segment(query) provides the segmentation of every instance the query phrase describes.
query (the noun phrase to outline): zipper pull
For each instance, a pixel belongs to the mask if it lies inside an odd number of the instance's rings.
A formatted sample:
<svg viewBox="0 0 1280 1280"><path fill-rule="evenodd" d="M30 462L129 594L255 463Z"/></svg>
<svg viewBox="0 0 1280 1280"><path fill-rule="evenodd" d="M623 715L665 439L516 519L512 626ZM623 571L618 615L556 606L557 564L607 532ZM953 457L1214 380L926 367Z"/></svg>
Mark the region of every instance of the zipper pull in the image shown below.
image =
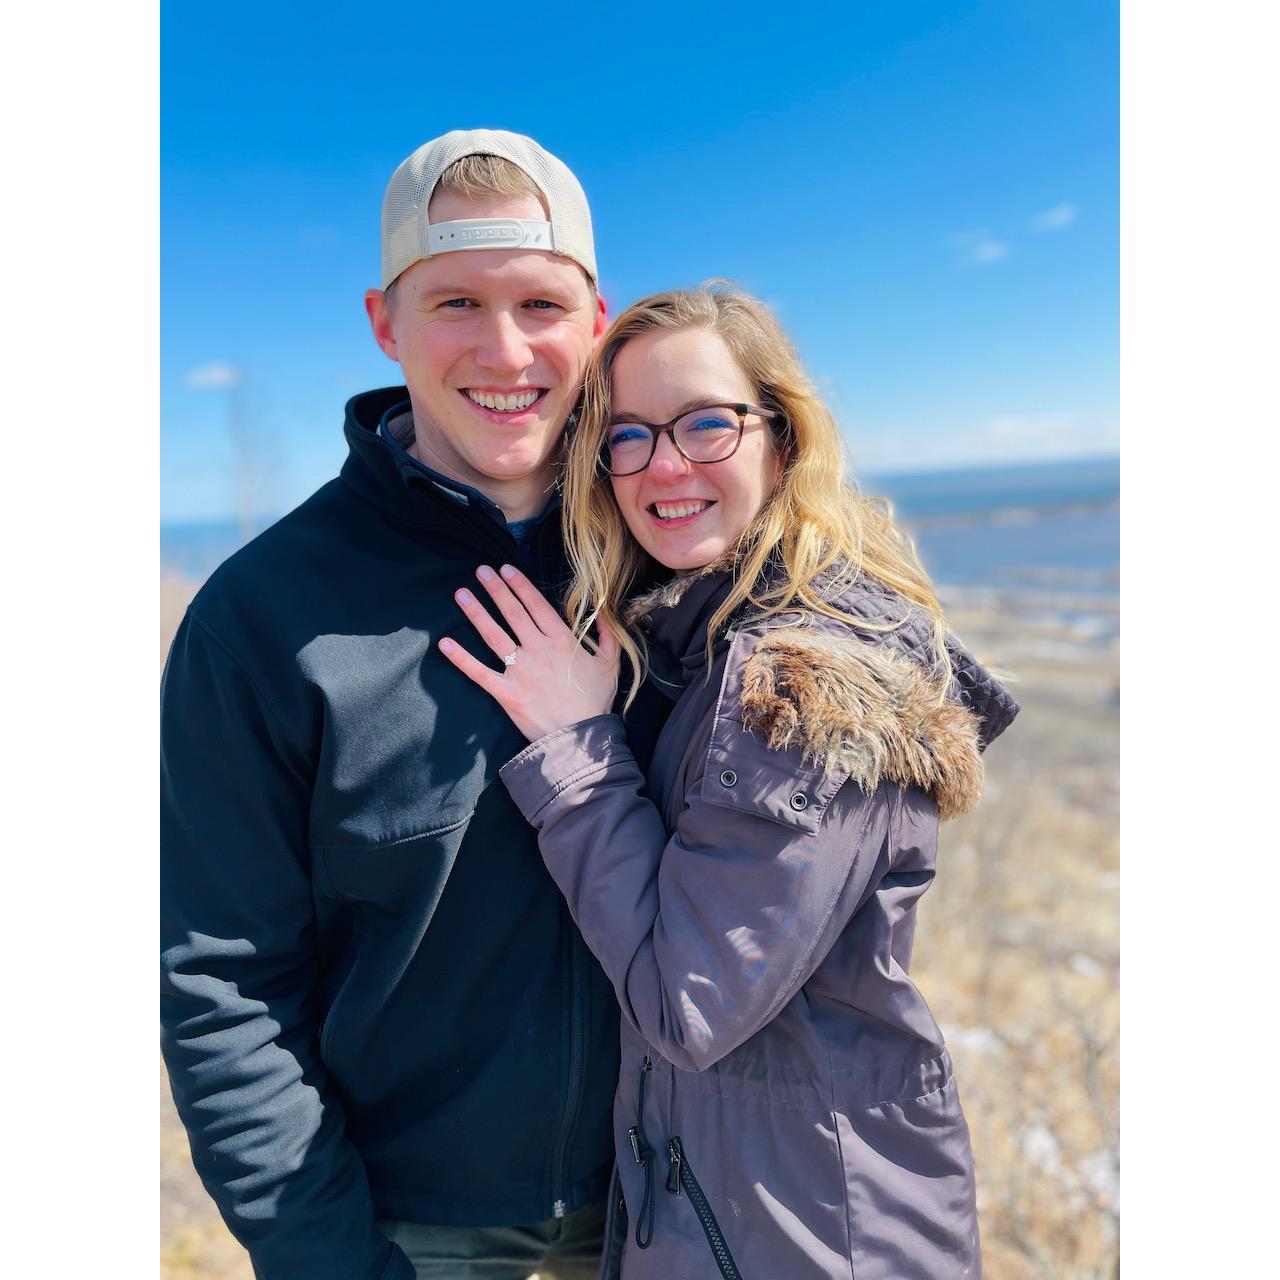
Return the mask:
<svg viewBox="0 0 1280 1280"><path fill-rule="evenodd" d="M678 1138L671 1138L668 1143L668 1148L670 1159L670 1165L666 1185L666 1191L679 1196L681 1188L681 1170L683 1162L682 1147Z"/></svg>
<svg viewBox="0 0 1280 1280"><path fill-rule="evenodd" d="M644 1157L641 1152L638 1134L638 1126L631 1126L627 1132L628 1138L636 1164L644 1164Z"/></svg>

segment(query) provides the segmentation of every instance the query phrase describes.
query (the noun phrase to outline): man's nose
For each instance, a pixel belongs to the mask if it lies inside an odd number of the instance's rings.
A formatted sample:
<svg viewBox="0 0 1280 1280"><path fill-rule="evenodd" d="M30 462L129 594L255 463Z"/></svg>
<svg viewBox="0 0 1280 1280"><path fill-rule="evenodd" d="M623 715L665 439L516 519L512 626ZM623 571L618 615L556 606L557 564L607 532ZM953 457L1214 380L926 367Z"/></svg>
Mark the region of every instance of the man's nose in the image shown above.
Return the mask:
<svg viewBox="0 0 1280 1280"><path fill-rule="evenodd" d="M474 353L477 364L485 368L508 373L521 373L532 364L534 357L527 338L515 317L505 311L497 311L489 317Z"/></svg>
<svg viewBox="0 0 1280 1280"><path fill-rule="evenodd" d="M650 475L657 481L666 482L683 477L691 471L692 465L678 450L669 431L663 431L658 437L655 450L649 465Z"/></svg>

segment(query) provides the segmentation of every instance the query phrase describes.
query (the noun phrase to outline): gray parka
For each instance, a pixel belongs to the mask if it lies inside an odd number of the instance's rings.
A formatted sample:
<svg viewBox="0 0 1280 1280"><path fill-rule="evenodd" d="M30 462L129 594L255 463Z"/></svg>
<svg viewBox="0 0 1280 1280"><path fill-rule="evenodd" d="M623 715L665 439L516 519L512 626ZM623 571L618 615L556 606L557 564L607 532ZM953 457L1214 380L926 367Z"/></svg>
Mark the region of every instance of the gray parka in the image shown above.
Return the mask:
<svg viewBox="0 0 1280 1280"><path fill-rule="evenodd" d="M815 614L740 621L718 640L707 672L705 626L730 586L727 573L680 577L632 611L647 631L655 676L676 701L646 779L636 765L617 716L597 716L538 739L501 770L508 790L538 832L542 854L589 946L612 981L623 1012L620 1081L614 1109L618 1160L602 1276L639 1280L835 1280L931 1280L980 1274L972 1158L949 1059L939 1029L908 975L917 901L934 875L938 822L976 804L982 780L981 748L1011 722L1018 705L959 645L949 641L951 697L940 700L925 627L918 613L888 632L873 628L907 613L899 599L862 577L835 601L874 629Z"/></svg>

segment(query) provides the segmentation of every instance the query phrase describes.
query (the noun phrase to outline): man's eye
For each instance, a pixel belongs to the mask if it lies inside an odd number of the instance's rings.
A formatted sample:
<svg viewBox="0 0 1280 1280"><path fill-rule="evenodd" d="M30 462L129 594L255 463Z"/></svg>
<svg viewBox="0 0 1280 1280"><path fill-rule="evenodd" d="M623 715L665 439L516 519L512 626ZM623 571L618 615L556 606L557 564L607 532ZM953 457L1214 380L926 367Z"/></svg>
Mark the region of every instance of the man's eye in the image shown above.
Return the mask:
<svg viewBox="0 0 1280 1280"><path fill-rule="evenodd" d="M546 310L559 309L558 304L546 299L534 299L527 304L531 309L542 310Z"/></svg>
<svg viewBox="0 0 1280 1280"><path fill-rule="evenodd" d="M474 305L471 299L464 298L452 298L444 301L441 305L444 307L454 309L466 309Z"/></svg>

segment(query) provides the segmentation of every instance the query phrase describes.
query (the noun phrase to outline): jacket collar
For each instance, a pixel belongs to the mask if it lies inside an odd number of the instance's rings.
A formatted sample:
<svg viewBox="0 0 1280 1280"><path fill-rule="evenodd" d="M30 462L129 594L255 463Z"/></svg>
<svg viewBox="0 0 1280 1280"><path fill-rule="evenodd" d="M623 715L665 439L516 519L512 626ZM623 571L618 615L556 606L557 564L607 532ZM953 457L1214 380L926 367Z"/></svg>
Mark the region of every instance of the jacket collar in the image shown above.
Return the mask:
<svg viewBox="0 0 1280 1280"><path fill-rule="evenodd" d="M488 534L507 532L506 523L499 508L478 492L420 464L390 433L379 430L384 420L408 404L408 390L402 385L361 393L351 398L346 405L344 431L350 452L340 472L340 479L364 498L403 521L426 529L470 524Z"/></svg>
<svg viewBox="0 0 1280 1280"><path fill-rule="evenodd" d="M717 561L701 569L675 575L629 602L625 612L626 620L644 634L648 644L651 673L661 688L675 697L707 666L707 629L711 619L723 602L734 581L731 565ZM727 626L715 640L711 656L716 658L729 647L731 626Z"/></svg>

